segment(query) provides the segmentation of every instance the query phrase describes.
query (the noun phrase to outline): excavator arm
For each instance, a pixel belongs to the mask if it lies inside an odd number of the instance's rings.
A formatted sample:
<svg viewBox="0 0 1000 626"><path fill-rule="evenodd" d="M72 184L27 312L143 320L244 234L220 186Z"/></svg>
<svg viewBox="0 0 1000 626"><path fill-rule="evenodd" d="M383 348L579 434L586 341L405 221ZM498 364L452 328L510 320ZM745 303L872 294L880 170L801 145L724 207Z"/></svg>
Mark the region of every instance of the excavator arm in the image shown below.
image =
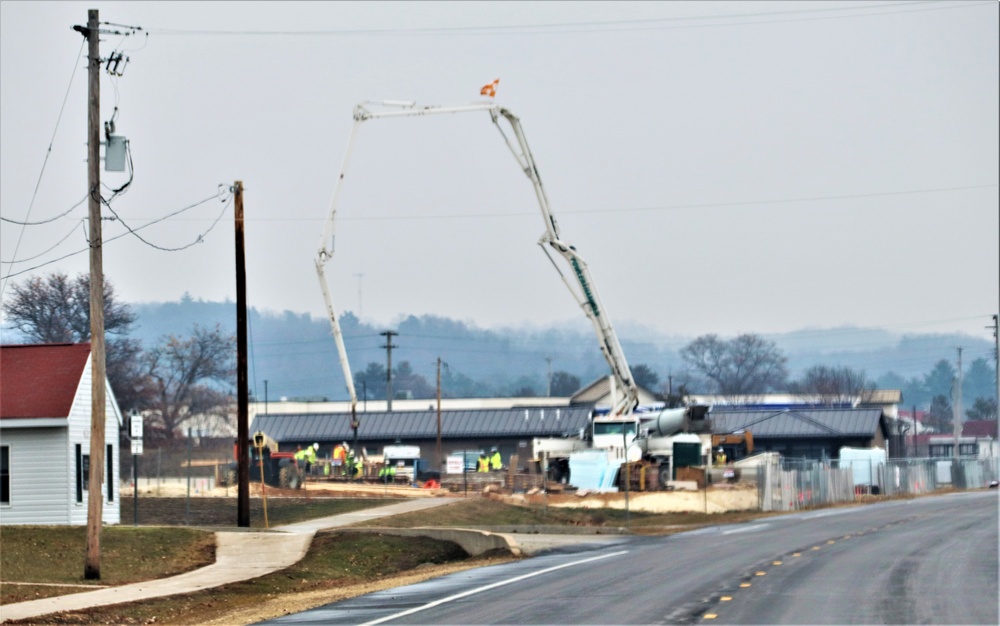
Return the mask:
<svg viewBox="0 0 1000 626"><path fill-rule="evenodd" d="M613 403L610 415L630 415L638 402L638 391L619 341L608 317L586 263L575 247L561 239L557 223L553 215L532 154L528 146L519 118L507 109L491 103L449 107L419 106L411 102L371 102L356 106L354 113L354 123L345 157L336 184L327 222L320 243L316 266L352 405L352 415L356 410L357 398L342 336L324 270L333 255L334 224L340 187L344 180L352 146L360 123L372 119L483 111L487 112L523 171L532 183L543 217L545 230L538 242L565 284L592 324L599 341L601 351L610 366L615 387L612 391ZM565 259L571 270L569 276L562 271L551 254L550 249ZM513 143L500 124L501 117L509 123L514 136ZM369 105L382 107L374 111Z"/></svg>

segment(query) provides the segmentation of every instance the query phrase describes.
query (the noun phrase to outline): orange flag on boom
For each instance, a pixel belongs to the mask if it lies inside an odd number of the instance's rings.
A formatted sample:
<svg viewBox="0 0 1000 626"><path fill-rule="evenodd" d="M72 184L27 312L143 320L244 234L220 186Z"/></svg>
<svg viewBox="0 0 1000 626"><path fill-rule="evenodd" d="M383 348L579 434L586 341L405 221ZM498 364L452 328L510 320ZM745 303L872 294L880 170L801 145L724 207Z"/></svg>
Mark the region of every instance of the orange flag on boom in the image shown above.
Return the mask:
<svg viewBox="0 0 1000 626"><path fill-rule="evenodd" d="M480 94L486 96L493 98L496 94L496 90L500 79L496 79L490 83L489 83L481 88Z"/></svg>

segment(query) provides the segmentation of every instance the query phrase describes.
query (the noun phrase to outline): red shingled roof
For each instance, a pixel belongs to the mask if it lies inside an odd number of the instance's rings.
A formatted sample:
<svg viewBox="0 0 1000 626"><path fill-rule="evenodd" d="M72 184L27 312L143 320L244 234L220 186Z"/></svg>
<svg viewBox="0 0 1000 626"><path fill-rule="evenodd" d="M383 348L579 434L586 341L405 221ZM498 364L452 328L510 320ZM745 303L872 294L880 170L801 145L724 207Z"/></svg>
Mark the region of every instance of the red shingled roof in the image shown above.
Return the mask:
<svg viewBox="0 0 1000 626"><path fill-rule="evenodd" d="M73 344L0 345L0 418L63 418L69 416L73 401L90 354L90 343Z"/></svg>
<svg viewBox="0 0 1000 626"><path fill-rule="evenodd" d="M968 420L963 423L963 429L962 433L964 436L987 437L991 437L995 439L998 437L998 424L997 420Z"/></svg>

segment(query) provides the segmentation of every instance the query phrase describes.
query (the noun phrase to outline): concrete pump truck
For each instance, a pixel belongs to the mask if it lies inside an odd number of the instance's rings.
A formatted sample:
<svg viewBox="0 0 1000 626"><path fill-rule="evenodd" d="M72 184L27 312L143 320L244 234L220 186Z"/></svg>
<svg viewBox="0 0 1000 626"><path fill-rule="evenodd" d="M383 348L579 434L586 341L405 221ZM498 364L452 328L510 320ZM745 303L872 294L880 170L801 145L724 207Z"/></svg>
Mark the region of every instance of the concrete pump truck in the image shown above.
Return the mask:
<svg viewBox="0 0 1000 626"><path fill-rule="evenodd" d="M339 196L359 126L368 121L378 119L479 112L487 114L533 187L545 227L538 243L593 326L601 351L611 370L611 407L606 413L592 415L588 426L578 439L543 438L534 440L534 453L552 479L566 479L571 455L582 450L605 450L612 462L633 461L644 458L658 466L662 485L668 479L672 453L672 436L682 431L705 432L708 424L705 407L673 409L652 413L636 413L639 394L629 366L585 261L573 245L563 240L518 117L508 109L491 102L454 106L419 106L413 102L365 102L354 108L354 121L344 159L335 187L315 264L351 404L351 417L355 435L359 424L357 414L357 396L350 366L325 270L334 253L335 221ZM564 259L569 271L564 273L551 251ZM500 120L505 120L513 139L506 133Z"/></svg>

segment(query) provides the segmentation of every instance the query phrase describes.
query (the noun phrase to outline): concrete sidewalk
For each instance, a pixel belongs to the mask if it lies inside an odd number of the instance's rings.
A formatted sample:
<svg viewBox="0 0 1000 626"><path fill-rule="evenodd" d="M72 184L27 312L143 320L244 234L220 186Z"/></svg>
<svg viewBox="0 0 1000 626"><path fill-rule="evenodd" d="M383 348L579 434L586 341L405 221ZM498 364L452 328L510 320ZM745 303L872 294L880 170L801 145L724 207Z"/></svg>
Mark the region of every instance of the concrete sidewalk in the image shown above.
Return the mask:
<svg viewBox="0 0 1000 626"><path fill-rule="evenodd" d="M196 570L168 578L0 606L0 621L28 619L51 613L70 611L193 592L259 577L290 566L304 557L317 530L346 526L363 521L450 504L458 501L451 498L421 498L356 512L315 519L279 527L264 532L220 531L216 533L216 563Z"/></svg>

